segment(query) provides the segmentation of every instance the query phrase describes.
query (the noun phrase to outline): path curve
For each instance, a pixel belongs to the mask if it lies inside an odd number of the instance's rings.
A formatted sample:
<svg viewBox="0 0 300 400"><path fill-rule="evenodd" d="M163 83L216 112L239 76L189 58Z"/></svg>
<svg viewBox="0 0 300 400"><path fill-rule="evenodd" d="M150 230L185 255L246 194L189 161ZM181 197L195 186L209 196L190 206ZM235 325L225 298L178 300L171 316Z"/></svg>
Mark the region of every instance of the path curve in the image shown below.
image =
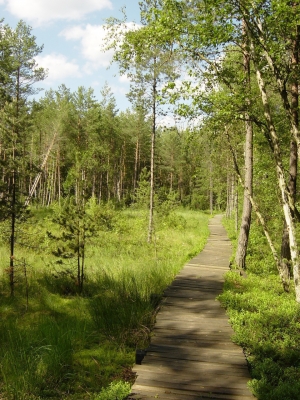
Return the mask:
<svg viewBox="0 0 300 400"><path fill-rule="evenodd" d="M206 245L202 252L187 263L165 292L161 308L157 317L150 346L141 364L135 366L132 371L136 373L136 381L132 388L132 392L128 399L190 400L207 399L249 400L254 398L247 386L250 377L244 355L241 348L233 343L230 338L233 333L224 310L215 298L221 293L224 281L224 274L229 268L229 261L232 251L231 245L225 230L221 223L222 215L217 215L211 219L209 224L210 234Z"/></svg>

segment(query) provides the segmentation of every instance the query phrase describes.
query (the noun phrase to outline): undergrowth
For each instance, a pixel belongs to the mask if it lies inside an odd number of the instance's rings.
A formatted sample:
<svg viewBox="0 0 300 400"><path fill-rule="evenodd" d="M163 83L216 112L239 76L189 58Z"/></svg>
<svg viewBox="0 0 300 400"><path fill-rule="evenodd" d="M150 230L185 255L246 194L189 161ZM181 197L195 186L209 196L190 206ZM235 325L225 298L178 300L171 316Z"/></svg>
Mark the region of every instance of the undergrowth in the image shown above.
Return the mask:
<svg viewBox="0 0 300 400"><path fill-rule="evenodd" d="M300 398L300 306L295 300L295 294L292 287L290 294L284 291L264 240L258 226L252 225L249 246L249 256L247 262L246 279L233 271L227 273L223 294L219 296L220 301L226 308L235 333L233 337L234 342L243 347L249 364L252 379L249 384L255 396L262 400L294 400ZM230 228L227 220L226 227ZM230 236L234 236L231 230Z"/></svg>
<svg viewBox="0 0 300 400"><path fill-rule="evenodd" d="M147 348L151 330L163 291L186 261L202 249L208 235L208 215L190 211L172 210L157 220L153 244L147 244L147 214L142 210L129 210L117 211L110 208L94 206L94 218L99 228L97 234L89 239L86 249L85 277L82 295L78 296L73 260L68 260L63 264L58 263L52 253L56 243L49 239L48 230L58 231L53 218L60 211L58 207L51 210L33 210L33 215L26 225L23 246L17 245L16 254L16 271L15 298L10 298L6 265L9 259L5 238L5 226L1 226L3 241L0 250L1 254L0 305L1 318L0 329L0 398L7 400L36 400L46 398L72 400L104 400L125 398L134 379L131 368L134 363L136 348ZM23 274L26 269L26 280Z"/></svg>

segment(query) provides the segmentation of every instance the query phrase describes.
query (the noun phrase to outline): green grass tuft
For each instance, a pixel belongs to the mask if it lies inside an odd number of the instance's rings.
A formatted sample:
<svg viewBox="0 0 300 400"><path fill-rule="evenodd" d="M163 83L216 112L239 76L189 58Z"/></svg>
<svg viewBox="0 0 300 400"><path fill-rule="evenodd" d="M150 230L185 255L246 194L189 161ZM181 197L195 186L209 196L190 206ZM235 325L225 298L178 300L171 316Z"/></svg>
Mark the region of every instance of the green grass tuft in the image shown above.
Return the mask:
<svg viewBox="0 0 300 400"><path fill-rule="evenodd" d="M127 396L130 384L135 380L130 368L134 365L136 348L148 347L150 333L163 291L168 286L187 260L202 250L208 235L208 215L197 212L171 209L164 217L157 215L153 244L147 244L147 216L144 210L132 209L116 211L107 206L102 208L95 205L92 211L99 228L96 236L90 238L86 248L85 277L82 296L78 295L76 284L76 267L71 259L67 265L58 264L52 253L55 246L46 233L48 229L55 233L59 229L52 220L53 212L40 210L33 212L33 220L26 223L27 235L30 240L30 247L16 246L16 262L20 260L16 273L15 297L10 299L7 270L9 259L7 248L3 241L1 248L0 307L2 318L0 328L0 398L8 400L35 400L47 398L70 400L97 400L122 399ZM24 264L26 268L26 280L24 274ZM56 206L55 213L60 211Z"/></svg>

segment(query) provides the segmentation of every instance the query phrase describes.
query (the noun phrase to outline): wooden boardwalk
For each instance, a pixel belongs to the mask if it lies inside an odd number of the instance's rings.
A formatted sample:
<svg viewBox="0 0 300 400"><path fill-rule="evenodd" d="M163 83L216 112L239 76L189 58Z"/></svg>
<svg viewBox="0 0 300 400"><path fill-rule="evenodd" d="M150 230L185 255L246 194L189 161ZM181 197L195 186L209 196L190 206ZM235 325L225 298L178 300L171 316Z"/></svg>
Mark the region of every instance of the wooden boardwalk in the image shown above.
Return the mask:
<svg viewBox="0 0 300 400"><path fill-rule="evenodd" d="M221 216L219 215L211 219L209 226L210 234L208 241L203 251L187 263L166 291L161 308L158 314L150 346L141 364L135 366L133 370L137 377L129 399L191 400L202 399L220 399L241 400L254 399L247 386L250 377L244 355L241 348L231 342L230 338L233 333L224 310L216 299L217 295L221 293L224 280L223 275L229 268L229 261L232 250L225 230L221 224Z"/></svg>

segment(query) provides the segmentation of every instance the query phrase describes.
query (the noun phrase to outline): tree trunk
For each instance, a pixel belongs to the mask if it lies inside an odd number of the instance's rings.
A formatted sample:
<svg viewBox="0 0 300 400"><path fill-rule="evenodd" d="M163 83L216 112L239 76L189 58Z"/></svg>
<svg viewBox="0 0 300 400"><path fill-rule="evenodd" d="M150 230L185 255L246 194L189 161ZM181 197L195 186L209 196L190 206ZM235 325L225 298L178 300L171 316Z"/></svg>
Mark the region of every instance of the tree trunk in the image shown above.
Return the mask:
<svg viewBox="0 0 300 400"><path fill-rule="evenodd" d="M107 201L111 200L110 199L110 186L109 188L110 182L109 176L110 164L110 158L108 153L107 160L107 168L106 179L107 195Z"/></svg>
<svg viewBox="0 0 300 400"><path fill-rule="evenodd" d="M209 175L210 173L209 182L209 190L210 208L210 213L212 216L213 212L213 187L212 170L213 170L212 163L211 159L210 158L209 165Z"/></svg>
<svg viewBox="0 0 300 400"><path fill-rule="evenodd" d="M33 195L39 182L42 175L42 172L45 168L47 164L48 158L51 152L53 146L55 142L57 134L57 132L55 132L52 140L47 150L46 154L42 163L40 169L41 170L36 177L32 186L29 192L29 194L26 200L24 205L27 206L28 206ZM52 167L55 168L55 165Z"/></svg>
<svg viewBox="0 0 300 400"><path fill-rule="evenodd" d="M243 205L242 217L235 260L236 265L240 268L245 269L247 263L245 263L247 251L251 221L252 205L248 195L252 196L253 184L253 130L252 123L250 120L248 112L245 112L245 132L246 130L245 139L245 179L244 181L245 185ZM250 91L250 59L249 54L244 45L244 68L246 79L246 90ZM243 23L243 30L245 33L244 21Z"/></svg>
<svg viewBox="0 0 300 400"><path fill-rule="evenodd" d="M230 198L231 200L230 191L230 175L228 171L227 174L227 184L226 186L227 190L227 194L226 199L227 197L226 208L226 218L230 218L231 216L231 209Z"/></svg>
<svg viewBox="0 0 300 400"><path fill-rule="evenodd" d="M11 211L11 223L10 250L10 263L9 274L10 288L10 292L11 296L14 296L14 279L15 271L14 262L15 254L14 256L15 238L15 233L16 211L16 174L15 169L12 173L12 190ZM13 161L15 158L15 149L13 149Z"/></svg>
<svg viewBox="0 0 300 400"><path fill-rule="evenodd" d="M289 176L290 174L289 183L289 189L292 200L294 205L296 200L296 190L297 168L297 145L295 141L291 138L290 147L290 161ZM281 262L283 267L289 270L291 258L289 238L289 234L287 226L286 221L284 221L284 225L282 237L281 250ZM295 218L295 214L293 209L291 209L291 214L293 219Z"/></svg>
<svg viewBox="0 0 300 400"><path fill-rule="evenodd" d="M135 194L137 186L138 169L139 155L139 138L138 138L136 143L135 152L134 170L133 183L133 193Z"/></svg>
<svg viewBox="0 0 300 400"><path fill-rule="evenodd" d="M235 195L235 231L238 232L238 224L239 206L239 200L238 183L238 179L234 179L236 180L235 186L236 184Z"/></svg>
<svg viewBox="0 0 300 400"><path fill-rule="evenodd" d="M153 96L152 103L152 120L151 143L151 156L150 179L150 191L149 212L149 216L148 237L148 243L152 242L153 231L154 227L153 217L154 211L154 171L155 149L156 126L156 96L157 84L155 76L154 78L152 90L153 91L152 96Z"/></svg>
<svg viewBox="0 0 300 400"><path fill-rule="evenodd" d="M249 200L250 200L253 208L259 220L264 232L264 234L270 247L271 251L281 279L284 289L288 292L289 284L289 278L286 274L286 270L282 268L282 266L276 250L266 225L265 221L262 215L259 211L259 209L252 196L248 193ZM233 149L230 143L230 139L227 131L226 134L228 141L233 160L234 166L240 183L243 189L247 191L247 189L242 179L242 178Z"/></svg>
<svg viewBox="0 0 300 400"><path fill-rule="evenodd" d="M289 240L291 256L291 261L293 266L294 278L296 293L296 298L297 302L300 302L299 259L299 251L296 239L296 230L294 220L292 216L291 209L292 200L285 180L281 154L279 145L279 141L272 118L268 99L263 79L260 71L258 67L255 63L257 81L260 92L261 93L262 103L264 107L264 112L269 132L268 141L275 160L276 166L277 181L281 195L283 212L289 235ZM286 265L281 265L281 273L284 284L284 289L288 292L290 277L289 271Z"/></svg>
<svg viewBox="0 0 300 400"><path fill-rule="evenodd" d="M17 198L16 196L17 184L16 159L17 146L19 131L18 126L15 127L15 132L12 132L13 147L12 154L13 169L12 174L11 188L12 192L11 203L11 214L10 221L11 225L10 230L10 264L9 273L10 291L10 295L14 297L14 287L15 281L14 277L15 273L15 264L14 262L15 256L16 224L16 214ZM18 125L19 115L20 88L20 66L17 70L16 95L16 122Z"/></svg>
<svg viewBox="0 0 300 400"><path fill-rule="evenodd" d="M99 189L98 204L100 204L102 200L102 196L103 182L103 173L100 174L99 183Z"/></svg>
<svg viewBox="0 0 300 400"><path fill-rule="evenodd" d="M296 32L296 36L293 42L292 59L292 73L291 96L291 104L292 118L295 125L299 128L299 82L297 72L297 68L299 64L299 59L300 27L297 25ZM294 206L296 201L297 174L298 164L298 156L297 158L298 147L296 142L294 138L292 138L290 144L290 160L289 171L290 175L289 182L289 188L292 200ZM288 269L291 258L289 239L289 235L286 222L284 222L284 226L282 239L281 254L281 263L286 265ZM295 210L291 209L292 217L295 218L294 211Z"/></svg>

